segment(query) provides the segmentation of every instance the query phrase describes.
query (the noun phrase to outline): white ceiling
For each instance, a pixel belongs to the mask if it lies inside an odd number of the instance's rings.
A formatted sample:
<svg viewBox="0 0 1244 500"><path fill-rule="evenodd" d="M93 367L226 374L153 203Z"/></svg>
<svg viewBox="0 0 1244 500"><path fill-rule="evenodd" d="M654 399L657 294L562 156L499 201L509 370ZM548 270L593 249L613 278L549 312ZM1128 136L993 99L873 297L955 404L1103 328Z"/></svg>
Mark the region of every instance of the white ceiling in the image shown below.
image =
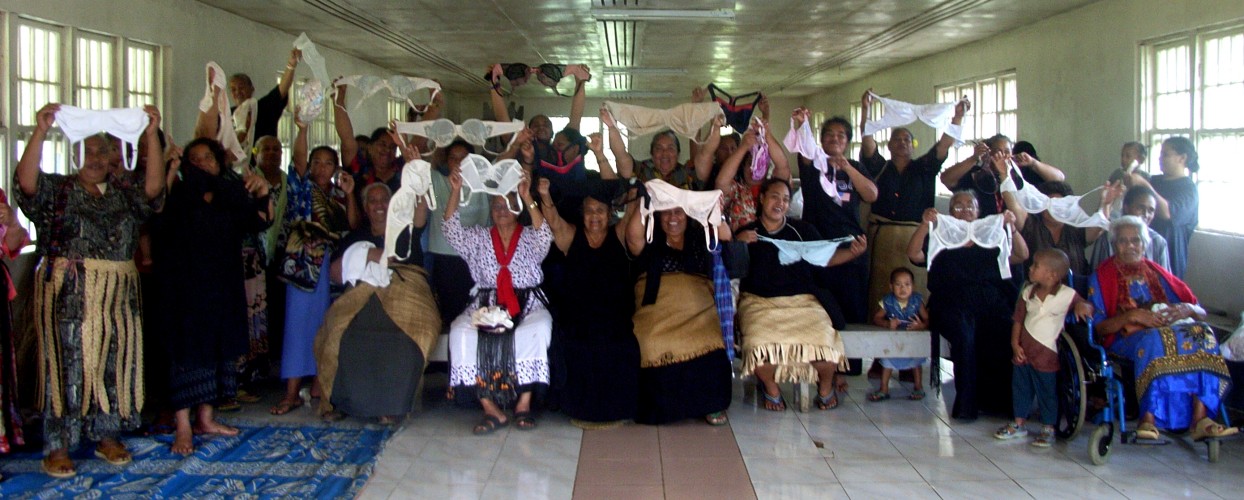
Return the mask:
<svg viewBox="0 0 1244 500"><path fill-rule="evenodd" d="M668 92L681 97L691 88L713 82L733 95L759 90L778 96L807 95L882 69L1014 29L1087 4L1095 0L847 0L825 1L784 0L207 0L199 1L292 34L306 32L316 44L340 50L398 73L437 79L450 91L473 92L487 88L482 76L487 65L497 62L588 64L595 74L587 89L590 96L606 96L617 90ZM735 8L735 21L631 21L618 25L593 19L590 12L593 5L637 6L644 8ZM600 74L606 66L622 66L645 68L685 68L686 74L610 77ZM532 79L519 93L536 95L547 91ZM610 47L622 51L621 60L610 61ZM614 32L633 35L614 39ZM561 88L571 89L568 77Z"/></svg>

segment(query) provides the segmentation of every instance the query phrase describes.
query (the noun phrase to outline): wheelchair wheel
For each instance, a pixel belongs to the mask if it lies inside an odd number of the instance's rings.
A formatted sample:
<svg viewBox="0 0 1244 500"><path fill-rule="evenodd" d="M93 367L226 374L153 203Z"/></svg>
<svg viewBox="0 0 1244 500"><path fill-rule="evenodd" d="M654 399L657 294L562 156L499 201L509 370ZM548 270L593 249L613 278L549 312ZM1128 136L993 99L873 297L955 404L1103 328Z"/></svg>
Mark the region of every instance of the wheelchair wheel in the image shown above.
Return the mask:
<svg viewBox="0 0 1244 500"><path fill-rule="evenodd" d="M1216 439L1210 439L1206 441L1207 448L1208 460L1211 463L1217 463L1219 460L1220 444L1220 440Z"/></svg>
<svg viewBox="0 0 1244 500"><path fill-rule="evenodd" d="M1060 333L1058 344L1060 367L1057 376L1056 388L1058 401L1058 420L1056 424L1056 435L1063 440L1073 440L1085 422L1088 400L1085 390L1085 373L1083 361L1074 339L1065 330Z"/></svg>
<svg viewBox="0 0 1244 500"><path fill-rule="evenodd" d="M1103 465L1108 463L1113 440L1113 423L1099 425L1090 436L1088 444L1088 454L1091 461L1094 465Z"/></svg>

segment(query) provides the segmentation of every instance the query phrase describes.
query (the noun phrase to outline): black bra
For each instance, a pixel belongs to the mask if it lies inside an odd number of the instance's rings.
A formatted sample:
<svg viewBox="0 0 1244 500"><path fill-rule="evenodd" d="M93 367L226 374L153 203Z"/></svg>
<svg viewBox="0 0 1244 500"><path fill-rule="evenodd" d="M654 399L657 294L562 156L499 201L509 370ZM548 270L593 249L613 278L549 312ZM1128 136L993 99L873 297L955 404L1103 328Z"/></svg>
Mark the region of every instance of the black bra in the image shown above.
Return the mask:
<svg viewBox="0 0 1244 500"><path fill-rule="evenodd" d="M753 92L733 97L714 84L709 84L708 89L713 100L720 104L725 115L727 123L737 132L741 133L747 130L755 106L763 96L760 92ZM750 103L741 104L737 102L754 97Z"/></svg>

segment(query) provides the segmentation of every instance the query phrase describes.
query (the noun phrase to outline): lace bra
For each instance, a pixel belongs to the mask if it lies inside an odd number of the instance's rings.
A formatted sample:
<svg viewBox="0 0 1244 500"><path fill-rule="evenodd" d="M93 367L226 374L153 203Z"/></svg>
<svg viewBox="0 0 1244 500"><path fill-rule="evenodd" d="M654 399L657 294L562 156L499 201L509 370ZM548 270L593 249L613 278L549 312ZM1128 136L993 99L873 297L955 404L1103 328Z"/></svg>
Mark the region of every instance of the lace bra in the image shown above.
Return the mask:
<svg viewBox="0 0 1244 500"><path fill-rule="evenodd" d="M508 159L493 163L489 162L485 157L475 154L469 154L463 161L461 168L463 180L463 192L460 200L461 206L467 206L471 198L469 194L482 193L506 197L507 208L514 214L519 214L522 208L521 204L516 208L510 206L509 193L516 192L524 172L520 163L514 159Z"/></svg>
<svg viewBox="0 0 1244 500"><path fill-rule="evenodd" d="M931 269L935 257L944 250L960 248L965 246L970 242L984 248L999 248L998 265L1001 278L1008 280L1011 276L1009 262L1012 244L1011 230L1005 226L1003 215L997 214L968 222L938 213L937 222L929 232L927 268Z"/></svg>
<svg viewBox="0 0 1244 500"><path fill-rule="evenodd" d="M657 212L681 207L686 213L687 217L700 223L705 229L706 247L711 250L716 248L713 242L717 239L717 227L722 221L720 202L722 195L721 190L701 191L692 191L678 188L658 178L644 183L645 199L640 208L640 216L647 227L646 238L648 242L652 241L655 221L653 216Z"/></svg>
<svg viewBox="0 0 1244 500"><path fill-rule="evenodd" d="M430 90L429 102L431 102L441 90L440 84L430 79L397 75L386 78L368 75L352 75L338 80L336 84L352 86L361 90L362 95L351 111L357 111L363 101L381 90L387 90L392 98L404 100L413 109L420 112L426 111L427 106L415 106L408 96L420 90Z"/></svg>
<svg viewBox="0 0 1244 500"><path fill-rule="evenodd" d="M54 119L71 143L79 143L79 158L84 158L84 139L101 132L105 132L120 139L135 149L139 139L149 124L150 118L142 108L127 108L104 110L89 110L62 104ZM126 159L125 167L129 170L134 170L137 158L131 157Z"/></svg>
<svg viewBox="0 0 1244 500"><path fill-rule="evenodd" d="M475 119L469 119L460 124L454 124L450 119L441 119L413 122L395 122L395 128L398 133L416 135L427 138L432 142L431 150L449 145L455 138L460 137L467 142L477 146L484 147L489 138L512 133L510 144L517 138L517 133L525 128L524 122L517 120L506 122L487 121Z"/></svg>

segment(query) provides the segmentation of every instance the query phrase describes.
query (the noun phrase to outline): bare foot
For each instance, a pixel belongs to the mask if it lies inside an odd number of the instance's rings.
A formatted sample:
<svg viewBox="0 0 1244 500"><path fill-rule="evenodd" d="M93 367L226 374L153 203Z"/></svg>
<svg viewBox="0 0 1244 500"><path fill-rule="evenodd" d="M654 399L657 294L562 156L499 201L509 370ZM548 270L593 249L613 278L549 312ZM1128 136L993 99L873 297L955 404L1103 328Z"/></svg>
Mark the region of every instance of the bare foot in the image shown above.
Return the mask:
<svg viewBox="0 0 1244 500"><path fill-rule="evenodd" d="M178 429L175 433L173 443L170 448L172 452L183 456L190 455L194 450L192 433L187 430Z"/></svg>
<svg viewBox="0 0 1244 500"><path fill-rule="evenodd" d="M201 434L231 436L236 436L241 432L237 428L223 424L216 421L200 422L194 426L194 434Z"/></svg>

